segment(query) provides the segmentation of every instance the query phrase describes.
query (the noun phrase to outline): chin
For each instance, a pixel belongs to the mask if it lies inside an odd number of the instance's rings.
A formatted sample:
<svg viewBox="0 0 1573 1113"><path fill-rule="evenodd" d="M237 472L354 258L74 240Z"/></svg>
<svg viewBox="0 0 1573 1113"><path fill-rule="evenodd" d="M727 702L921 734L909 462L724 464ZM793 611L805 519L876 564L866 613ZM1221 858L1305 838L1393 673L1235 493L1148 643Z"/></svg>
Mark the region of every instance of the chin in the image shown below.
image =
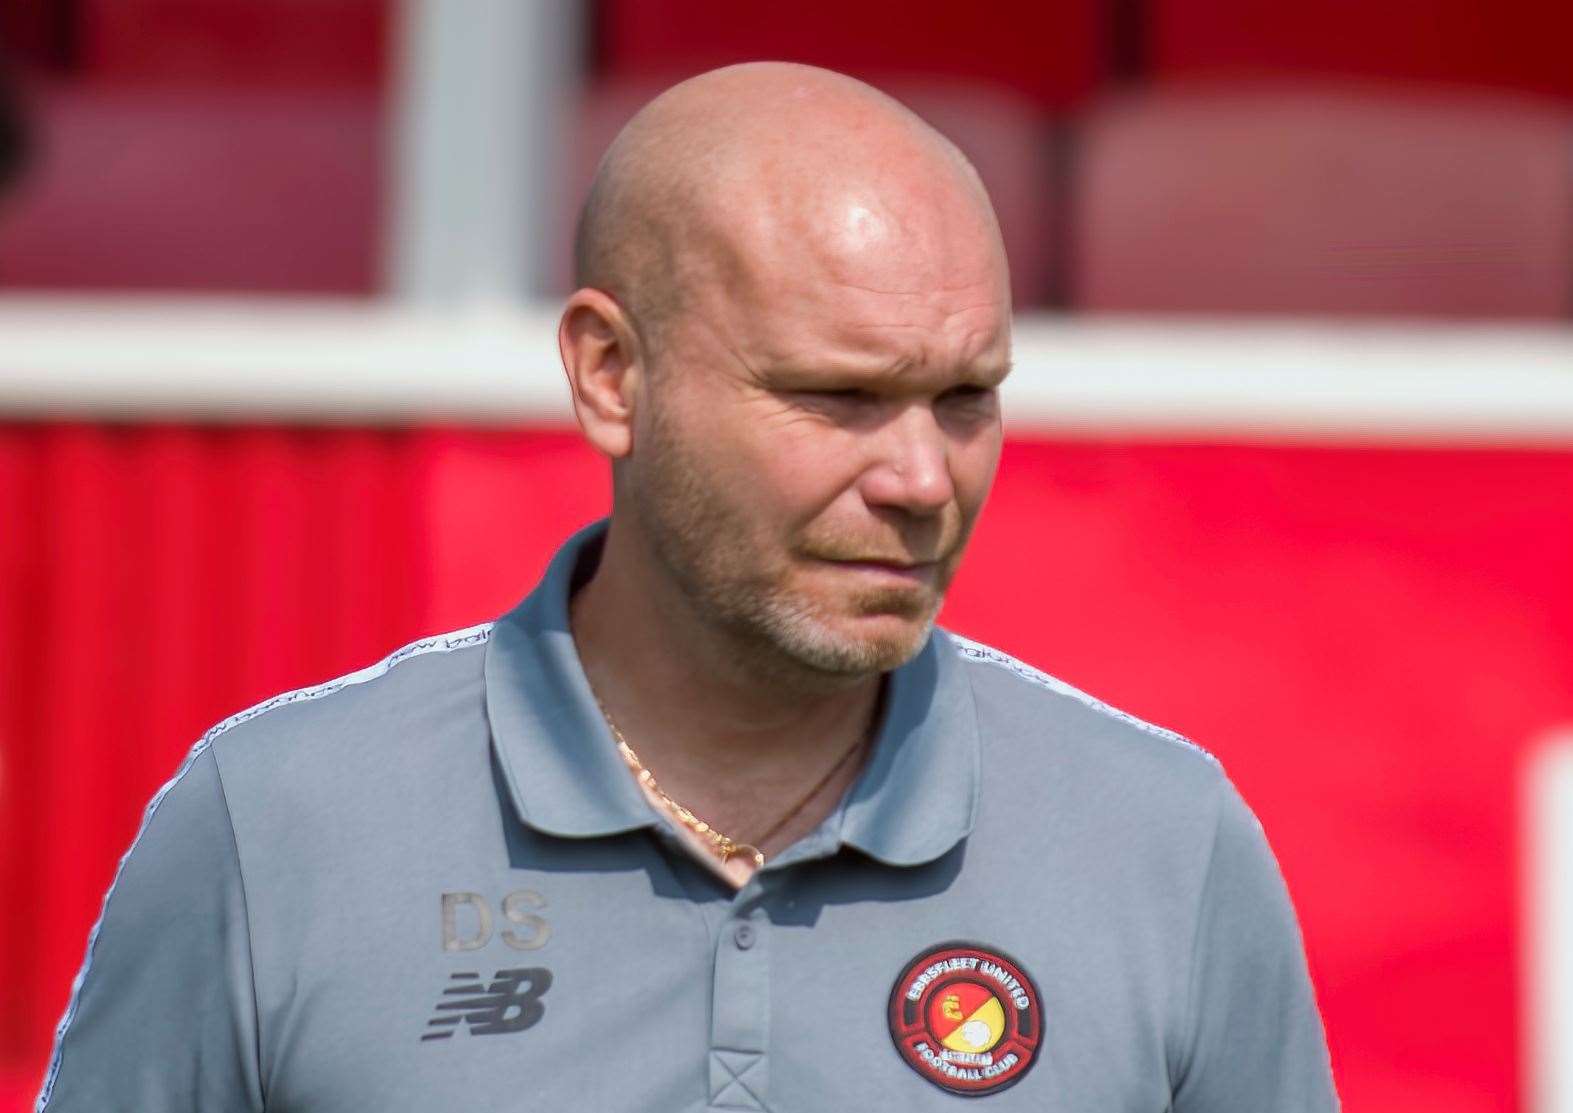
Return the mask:
<svg viewBox="0 0 1573 1113"><path fill-rule="evenodd" d="M881 674L905 664L921 651L932 629L934 607L922 616L882 614L849 617L833 620L803 618L775 631L777 647L798 663L825 675L853 678Z"/></svg>

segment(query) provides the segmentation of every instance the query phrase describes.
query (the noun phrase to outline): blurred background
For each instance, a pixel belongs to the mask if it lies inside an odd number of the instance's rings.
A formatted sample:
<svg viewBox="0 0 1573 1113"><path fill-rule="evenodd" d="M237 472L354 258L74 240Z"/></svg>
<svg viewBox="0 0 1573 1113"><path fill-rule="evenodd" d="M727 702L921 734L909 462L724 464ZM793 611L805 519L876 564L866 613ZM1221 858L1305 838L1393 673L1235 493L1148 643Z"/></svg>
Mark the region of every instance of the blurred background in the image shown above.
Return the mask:
<svg viewBox="0 0 1573 1113"><path fill-rule="evenodd" d="M603 147L636 107L673 80L730 61L777 57L827 65L880 84L949 134L975 161L997 204L1014 269L1019 365L1006 393L1008 442L996 490L943 619L1216 752L1263 820L1297 902L1345 1108L1377 1111L1573 1113L1573 211L1573 6L1559 0L1075 0L740 3L715 0L6 0L0 7L0 930L0 1113L29 1108L92 923L145 804L205 726L254 701L365 665L416 636L494 617L526 592L559 539L608 506L605 470L572 433L552 332L575 208Z"/></svg>

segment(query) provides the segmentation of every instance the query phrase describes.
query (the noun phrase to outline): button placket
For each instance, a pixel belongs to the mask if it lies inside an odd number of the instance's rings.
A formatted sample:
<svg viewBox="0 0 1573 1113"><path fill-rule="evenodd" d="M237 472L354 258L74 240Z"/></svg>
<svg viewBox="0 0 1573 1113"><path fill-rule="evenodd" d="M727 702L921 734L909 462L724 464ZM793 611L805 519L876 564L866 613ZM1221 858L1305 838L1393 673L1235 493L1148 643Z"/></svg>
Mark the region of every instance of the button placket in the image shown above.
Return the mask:
<svg viewBox="0 0 1573 1113"><path fill-rule="evenodd" d="M710 1108L768 1110L768 1043L770 1007L769 926L762 909L756 909L733 920L728 929L719 933L715 955L709 1072Z"/></svg>

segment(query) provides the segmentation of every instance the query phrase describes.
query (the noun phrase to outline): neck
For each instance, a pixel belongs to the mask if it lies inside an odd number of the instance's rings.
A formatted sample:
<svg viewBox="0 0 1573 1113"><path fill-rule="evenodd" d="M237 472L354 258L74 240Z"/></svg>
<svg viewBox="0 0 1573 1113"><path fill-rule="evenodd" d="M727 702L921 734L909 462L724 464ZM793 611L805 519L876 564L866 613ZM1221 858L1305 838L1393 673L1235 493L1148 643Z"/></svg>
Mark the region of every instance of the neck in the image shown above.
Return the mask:
<svg viewBox="0 0 1573 1113"><path fill-rule="evenodd" d="M613 518L596 572L571 600L570 613L575 643L588 680L606 710L665 790L715 827L744 842L769 826L869 732L882 685L879 675L829 679L739 646L734 635L698 614L630 530ZM860 762L852 759L766 851L771 852L805 832L832 810L858 771Z"/></svg>

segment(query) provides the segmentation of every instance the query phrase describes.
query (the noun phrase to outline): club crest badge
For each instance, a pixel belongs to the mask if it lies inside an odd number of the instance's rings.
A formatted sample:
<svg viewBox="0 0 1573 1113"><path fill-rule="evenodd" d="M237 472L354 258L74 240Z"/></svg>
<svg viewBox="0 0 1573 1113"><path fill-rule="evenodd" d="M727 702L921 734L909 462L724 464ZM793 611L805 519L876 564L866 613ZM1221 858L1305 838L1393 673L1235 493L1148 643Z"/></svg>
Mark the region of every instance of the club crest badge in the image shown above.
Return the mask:
<svg viewBox="0 0 1573 1113"><path fill-rule="evenodd" d="M887 1019L898 1054L921 1076L946 1091L970 1097L996 1092L1019 1082L1035 1062L1043 1033L1043 1012L1038 990L1021 966L998 950L969 943L951 942L925 950L905 966L892 988Z"/></svg>

